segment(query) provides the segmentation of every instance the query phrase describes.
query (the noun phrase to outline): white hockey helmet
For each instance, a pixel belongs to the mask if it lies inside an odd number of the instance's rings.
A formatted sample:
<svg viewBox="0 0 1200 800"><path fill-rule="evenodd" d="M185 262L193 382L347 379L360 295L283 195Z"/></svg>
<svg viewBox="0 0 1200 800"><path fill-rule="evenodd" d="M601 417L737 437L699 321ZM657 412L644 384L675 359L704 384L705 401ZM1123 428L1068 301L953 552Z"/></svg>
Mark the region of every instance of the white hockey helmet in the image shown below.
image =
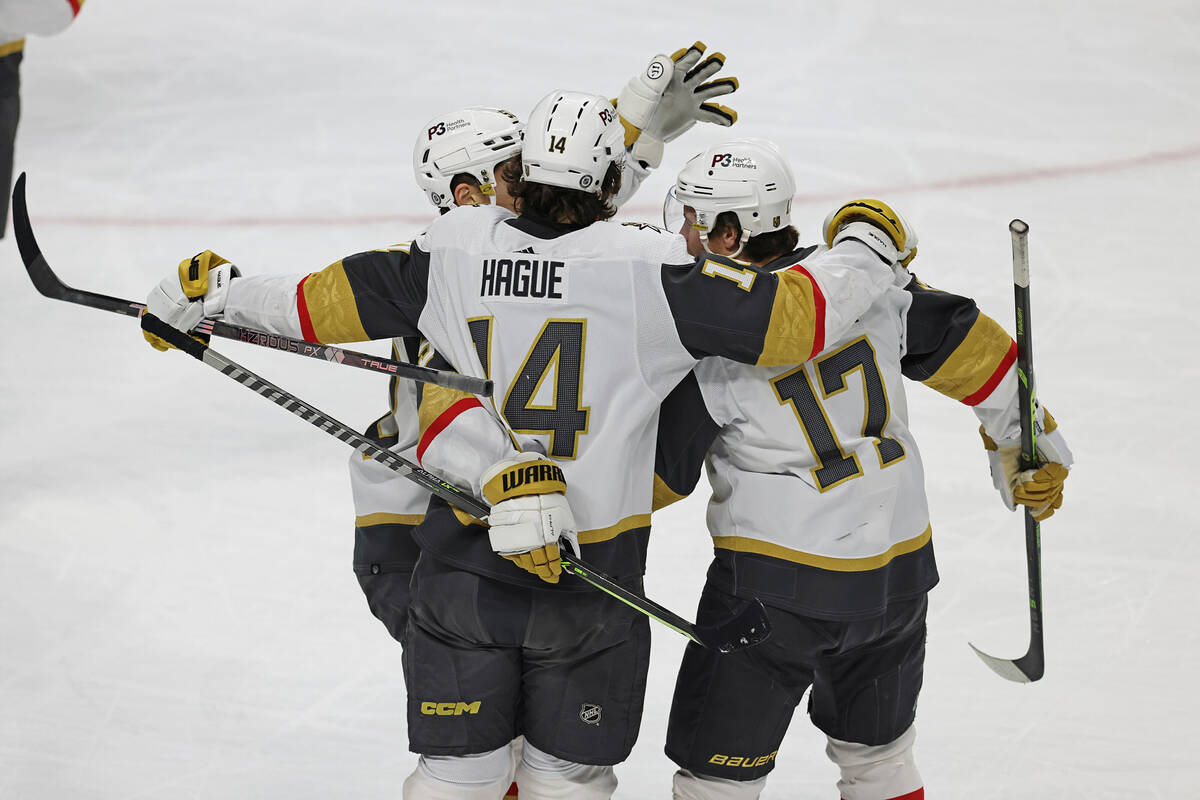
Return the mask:
<svg viewBox="0 0 1200 800"><path fill-rule="evenodd" d="M494 169L497 164L519 153L525 129L519 118L507 110L487 107L468 107L431 119L419 135L414 149L413 162L416 182L436 207L449 209L455 205L450 183L455 175L465 173L477 179L483 192L489 195L494 194Z"/></svg>
<svg viewBox="0 0 1200 800"><path fill-rule="evenodd" d="M689 160L681 170L664 206L664 217L671 213L670 208L674 205L682 218L681 206L691 206L696 212L695 226L706 249L708 235L720 213L734 212L742 228L741 243L745 243L751 236L783 229L791 225L790 209L796 186L792 171L781 151L774 143L764 139L743 138L728 141L711 147Z"/></svg>
<svg viewBox="0 0 1200 800"><path fill-rule="evenodd" d="M624 157L624 132L611 101L603 96L579 92L555 90L541 100L529 115L522 155L524 177L531 182L579 190L596 194L601 192L604 177L611 163L621 163Z"/></svg>

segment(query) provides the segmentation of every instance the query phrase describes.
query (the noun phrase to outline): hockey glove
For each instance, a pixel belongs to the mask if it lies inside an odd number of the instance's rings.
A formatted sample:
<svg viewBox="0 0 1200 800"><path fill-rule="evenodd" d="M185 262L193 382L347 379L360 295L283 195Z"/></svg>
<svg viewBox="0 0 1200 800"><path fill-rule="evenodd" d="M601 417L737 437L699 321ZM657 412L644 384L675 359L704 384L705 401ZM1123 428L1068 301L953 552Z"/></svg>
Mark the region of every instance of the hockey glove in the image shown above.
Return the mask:
<svg viewBox="0 0 1200 800"><path fill-rule="evenodd" d="M488 517L490 543L494 551L547 582L557 584L561 571L559 537L566 537L578 554L577 528L565 496L565 480L561 469L552 461L536 453L517 453L514 458L504 460L487 469L481 477L482 493L492 507Z"/></svg>
<svg viewBox="0 0 1200 800"><path fill-rule="evenodd" d="M146 310L166 323L184 332L188 332L204 318L218 316L224 309L230 280L241 275L237 268L213 252L206 250L192 258L181 262L178 269L178 275L164 279L147 297ZM155 348L162 351L174 347L160 337L143 331L144 338ZM199 340L207 343L207 336L194 336Z"/></svg>
<svg viewBox="0 0 1200 800"><path fill-rule="evenodd" d="M823 233L826 244L831 247L846 238L853 238L866 244L886 259L907 267L917 253L918 236L902 216L885 203L872 199L859 199L845 204L827 216L823 226ZM886 235L888 241L883 241L879 235L880 230Z"/></svg>
<svg viewBox="0 0 1200 800"><path fill-rule="evenodd" d="M705 82L724 67L724 55L715 52L700 62L707 46L697 41L691 47L678 50L669 57L660 54L654 57L645 69L629 81L619 94L616 104L620 120L625 130L625 144L634 160L650 167L658 167L662 159L663 145L683 134L699 120L729 127L737 120L736 112L725 106L706 101L734 92L739 86L738 78L730 77Z"/></svg>
<svg viewBox="0 0 1200 800"><path fill-rule="evenodd" d="M1062 505L1064 485L1073 457L1052 416L1046 411L1043 430L1036 436L1036 448L1039 467L1023 471L1019 470L1020 452L1020 440L996 442L980 428L980 432L988 455L993 482L1010 511L1021 505L1028 507L1033 518L1039 522L1049 518Z"/></svg>

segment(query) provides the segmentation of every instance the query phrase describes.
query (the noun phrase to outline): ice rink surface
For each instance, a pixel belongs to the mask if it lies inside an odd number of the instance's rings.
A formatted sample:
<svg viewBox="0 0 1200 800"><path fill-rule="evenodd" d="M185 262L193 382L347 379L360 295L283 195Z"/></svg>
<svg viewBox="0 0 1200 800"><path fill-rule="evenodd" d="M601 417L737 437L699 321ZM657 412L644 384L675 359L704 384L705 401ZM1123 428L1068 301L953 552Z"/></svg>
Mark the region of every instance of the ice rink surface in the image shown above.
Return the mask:
<svg viewBox="0 0 1200 800"><path fill-rule="evenodd" d="M908 389L913 427L924 452L942 582L931 595L928 659L916 752L931 798L1200 798L1197 601L1200 530L1195 494L1198 262L1200 150L1200 6L1192 0L967 3L946 1L775 3L466 3L91 0L68 32L27 44L16 169L29 172L28 205L46 257L70 285L138 300L183 258L210 247L254 274L313 271L347 254L411 238L433 215L411 179L411 142L428 117L464 104L499 104L523 115L554 86L614 94L653 55L702 39L728 55L727 72L741 78L734 131L699 126L668 146L665 163L621 216L656 221L662 195L685 158L731 134L772 137L792 158L800 190L793 216L805 242L815 241L823 215L842 200L878 195L900 208L921 235L915 270L926 282L976 297L983 309L1012 330L1009 219L1029 222L1038 387L1077 454L1064 509L1043 527L1047 677L1031 686L1005 683L976 660L966 641L1002 656L1023 653L1028 635L1022 528L993 492L972 413L919 385ZM130 319L40 298L29 283L10 233L0 247L0 798L46 800L396 798L416 758L407 751L400 650L370 615L350 569L352 515L344 446L185 356L151 351ZM384 378L221 340L217 348L350 424L363 426L385 409ZM646 591L690 616L710 553L702 492L656 517ZM657 627L644 724L632 757L618 768L620 799L668 797L672 767L661 751L681 637ZM764 798L837 798L821 735L797 714Z"/></svg>

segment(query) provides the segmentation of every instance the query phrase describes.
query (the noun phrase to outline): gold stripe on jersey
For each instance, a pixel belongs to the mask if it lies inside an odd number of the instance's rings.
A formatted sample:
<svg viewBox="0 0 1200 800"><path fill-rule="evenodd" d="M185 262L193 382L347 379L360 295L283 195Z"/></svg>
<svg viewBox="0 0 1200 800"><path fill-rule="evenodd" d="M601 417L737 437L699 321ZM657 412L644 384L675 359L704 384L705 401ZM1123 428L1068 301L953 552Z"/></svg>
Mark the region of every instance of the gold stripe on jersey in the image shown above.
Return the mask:
<svg viewBox="0 0 1200 800"><path fill-rule="evenodd" d="M803 272L796 270L786 270L776 273L778 283L771 311L770 324L765 335L762 351L756 364L760 366L774 366L798 363L811 357L816 336L824 333L816 331L816 325L821 323L817 310L818 302L811 279ZM798 358L797 353L802 353L803 357Z"/></svg>
<svg viewBox="0 0 1200 800"><path fill-rule="evenodd" d="M422 389L418 414L420 433L422 437L434 422L446 411L456 403L465 399L475 399L473 394L429 383L425 383Z"/></svg>
<svg viewBox="0 0 1200 800"><path fill-rule="evenodd" d="M378 512L370 514L356 516L355 521L356 527L367 527L390 524L407 525L416 525L422 522L424 518L424 514L400 514L385 512Z"/></svg>
<svg viewBox="0 0 1200 800"><path fill-rule="evenodd" d="M931 527L927 526L923 533L915 537L895 544L883 553L873 556L854 558L839 558L818 555L797 550L780 545L751 538L734 536L713 536L714 545L718 548L739 552L753 553L831 571L846 572L859 572L877 569L886 565L899 556L919 550L931 541Z"/></svg>
<svg viewBox="0 0 1200 800"><path fill-rule="evenodd" d="M654 478L652 505L652 510L657 511L678 501L683 499L686 495L679 494L672 490L660 476L656 474Z"/></svg>
<svg viewBox="0 0 1200 800"><path fill-rule="evenodd" d="M0 57L4 57L23 50L25 43L25 39L24 38L9 42L0 45Z"/></svg>
<svg viewBox="0 0 1200 800"><path fill-rule="evenodd" d="M303 308L318 342L347 342L369 340L359 316L355 298L342 262L340 260L321 271L310 275L304 281L301 288Z"/></svg>
<svg viewBox="0 0 1200 800"><path fill-rule="evenodd" d="M1007 354L1012 344L1012 339L1000 325L984 314L979 314L963 340L933 374L922 382L935 390L960 402L978 392L993 376Z"/></svg>
<svg viewBox="0 0 1200 800"><path fill-rule="evenodd" d="M578 532L578 541L582 544L592 544L611 540L628 531L648 527L651 521L650 514L638 514L623 519L614 525L604 528L582 531Z"/></svg>

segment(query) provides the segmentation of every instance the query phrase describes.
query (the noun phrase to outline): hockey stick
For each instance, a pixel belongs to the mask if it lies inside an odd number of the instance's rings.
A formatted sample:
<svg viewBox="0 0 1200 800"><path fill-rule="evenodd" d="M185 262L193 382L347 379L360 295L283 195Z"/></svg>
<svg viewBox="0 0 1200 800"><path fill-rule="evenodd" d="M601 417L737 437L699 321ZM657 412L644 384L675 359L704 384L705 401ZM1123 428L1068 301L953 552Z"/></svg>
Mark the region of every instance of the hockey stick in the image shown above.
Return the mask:
<svg viewBox="0 0 1200 800"><path fill-rule="evenodd" d="M383 373L416 381L430 383L474 394L491 396L493 382L472 376L439 370L326 345L263 332L213 320L203 320L192 332L199 335L213 335L251 344ZM46 297L138 318L145 306L140 303L73 288L62 282L49 266L34 236L28 214L25 196L26 175L22 173L17 179L13 193L13 218L15 235L24 264L36 289Z"/></svg>
<svg viewBox="0 0 1200 800"><path fill-rule="evenodd" d="M142 328L270 400L367 456L424 487L452 505L481 520L487 520L491 508L473 496L440 479L390 450L381 447L340 422L217 352L204 343L168 325L153 315L148 313L141 316ZM739 614L717 626L707 627L694 625L651 600L627 589L574 555L565 545L560 545L562 565L565 570L695 641L723 652L729 652L759 643L769 635L765 611L757 601Z"/></svg>
<svg viewBox="0 0 1200 800"><path fill-rule="evenodd" d="M1018 399L1021 435L1020 471L1037 467L1036 435L1034 427L1034 408L1036 393L1032 362L1028 249L1028 224L1015 218L1009 225L1012 241L1016 323L1015 328L1017 347ZM986 654L971 644L972 649L990 668L1002 677L1012 681L1026 683L1039 680L1044 675L1044 640L1043 635L1040 536L1040 525L1033 517L1030 509L1026 507L1024 513L1030 617L1030 641L1026 654L1016 659L1003 659Z"/></svg>
<svg viewBox="0 0 1200 800"><path fill-rule="evenodd" d="M147 313L141 316L141 327L238 382L347 444L364 455L381 463L476 517L484 518L490 512L487 506L388 449L382 447L347 426L215 351L200 341L166 324L152 314Z"/></svg>
<svg viewBox="0 0 1200 800"><path fill-rule="evenodd" d="M766 640L770 634L770 627L762 602L756 599L740 612L715 626L703 626L690 622L658 604L619 585L597 573L589 566L572 555L564 540L560 540L560 556L563 569L587 581L593 585L697 643L723 653L733 652ZM602 584L596 577L604 579Z"/></svg>

